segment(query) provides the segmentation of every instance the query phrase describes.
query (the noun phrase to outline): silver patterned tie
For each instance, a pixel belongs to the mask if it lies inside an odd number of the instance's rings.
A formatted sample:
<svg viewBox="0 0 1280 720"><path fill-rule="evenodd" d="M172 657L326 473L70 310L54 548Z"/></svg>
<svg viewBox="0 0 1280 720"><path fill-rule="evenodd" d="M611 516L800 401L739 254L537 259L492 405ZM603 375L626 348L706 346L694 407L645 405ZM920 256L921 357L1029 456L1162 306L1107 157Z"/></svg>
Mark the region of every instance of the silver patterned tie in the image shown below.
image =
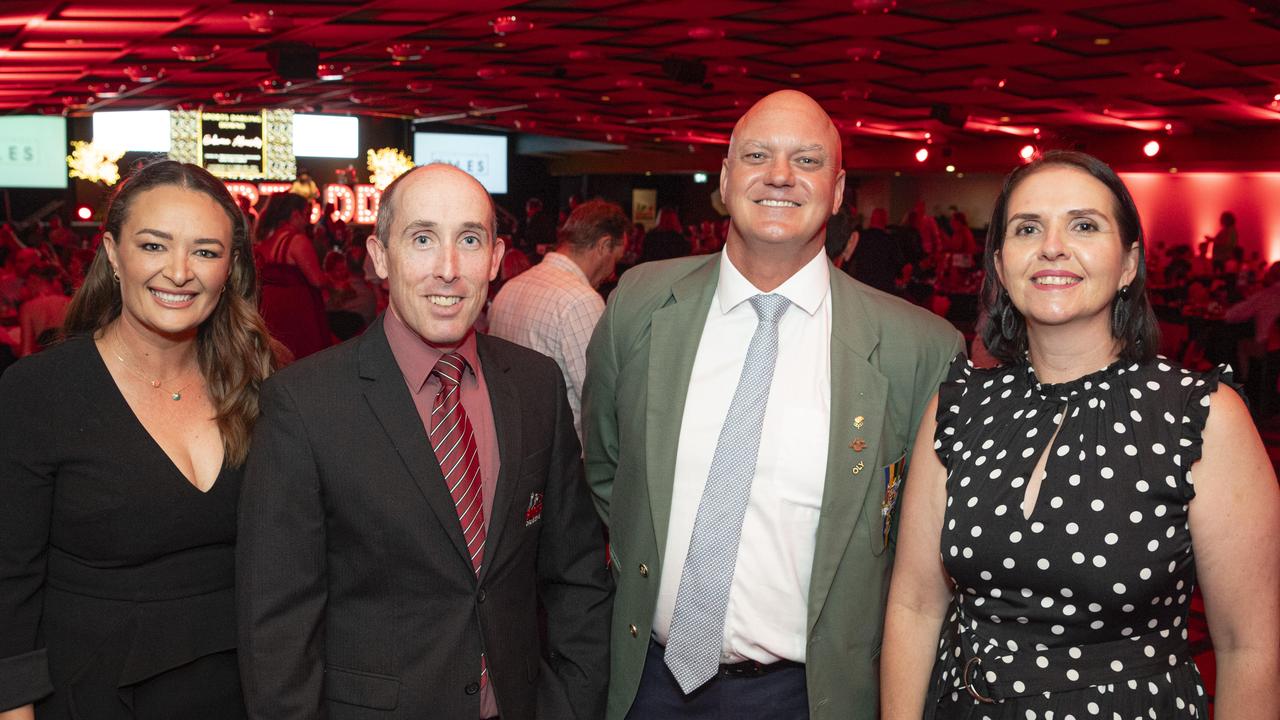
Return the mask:
<svg viewBox="0 0 1280 720"><path fill-rule="evenodd" d="M778 294L760 294L749 299L759 319L747 351L746 359L724 423L721 430L699 506L677 594L664 659L685 694L689 694L710 680L718 671L729 594L737 557L742 527L757 462L763 422L778 350L778 324L791 302Z"/></svg>

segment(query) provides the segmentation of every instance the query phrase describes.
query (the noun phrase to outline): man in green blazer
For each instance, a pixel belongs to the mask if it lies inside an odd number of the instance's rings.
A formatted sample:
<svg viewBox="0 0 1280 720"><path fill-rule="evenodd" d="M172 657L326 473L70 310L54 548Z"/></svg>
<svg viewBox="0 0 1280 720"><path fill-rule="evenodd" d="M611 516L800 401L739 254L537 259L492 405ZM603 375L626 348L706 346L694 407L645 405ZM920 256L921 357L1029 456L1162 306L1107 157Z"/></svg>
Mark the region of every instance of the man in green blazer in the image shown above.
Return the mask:
<svg viewBox="0 0 1280 720"><path fill-rule="evenodd" d="M841 204L844 180L839 133L821 107L805 94L788 90L772 94L755 105L736 125L719 183L732 220L724 253L643 264L623 276L590 343L584 405L586 471L599 511L609 528L617 592L613 611L608 719L756 718L873 719L878 712L878 656L906 456L926 404L963 346L961 336L946 321L858 282L832 267L823 252L826 222Z"/></svg>

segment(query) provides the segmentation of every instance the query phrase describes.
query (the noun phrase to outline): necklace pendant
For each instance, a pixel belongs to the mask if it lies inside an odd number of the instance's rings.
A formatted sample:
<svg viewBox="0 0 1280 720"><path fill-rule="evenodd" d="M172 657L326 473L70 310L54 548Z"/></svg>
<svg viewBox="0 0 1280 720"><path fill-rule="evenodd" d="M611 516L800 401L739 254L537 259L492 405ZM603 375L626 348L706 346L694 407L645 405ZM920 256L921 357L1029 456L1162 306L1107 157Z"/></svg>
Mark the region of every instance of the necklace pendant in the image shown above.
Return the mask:
<svg viewBox="0 0 1280 720"><path fill-rule="evenodd" d="M173 401L177 401L181 400L181 396L180 392L176 392L172 393L171 397Z"/></svg>
<svg viewBox="0 0 1280 720"><path fill-rule="evenodd" d="M161 384L159 380L157 379L155 380L151 380L150 383L153 388L159 388Z"/></svg>

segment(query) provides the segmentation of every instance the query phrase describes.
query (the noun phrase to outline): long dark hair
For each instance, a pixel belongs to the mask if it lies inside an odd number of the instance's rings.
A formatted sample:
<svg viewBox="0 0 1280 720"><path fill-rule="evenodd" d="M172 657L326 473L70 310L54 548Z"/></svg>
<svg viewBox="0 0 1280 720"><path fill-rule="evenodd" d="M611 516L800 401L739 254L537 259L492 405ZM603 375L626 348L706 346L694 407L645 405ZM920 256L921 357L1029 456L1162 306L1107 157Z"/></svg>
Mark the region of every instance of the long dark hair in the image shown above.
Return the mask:
<svg viewBox="0 0 1280 720"><path fill-rule="evenodd" d="M1127 298L1119 296L1112 301L1113 320L1111 332L1120 345L1119 357L1126 362L1146 362L1155 357L1159 338L1158 324L1146 294L1145 240L1137 208L1125 184L1107 164L1085 152L1048 151L1041 157L1012 171L1005 179L994 207L988 230L984 260L985 275L981 297L987 318L980 329L981 337L991 355L1006 364L1022 362L1028 348L1026 324L1021 314L1013 306L996 272L997 258L1004 244L1009 199L1020 183L1034 173L1047 167L1062 166L1079 169L1101 182L1112 193L1121 241L1126 252L1136 244L1136 275L1128 287ZM1004 313L1011 313L1012 336L1007 338L1001 331ZM1116 303L1125 303L1117 312Z"/></svg>
<svg viewBox="0 0 1280 720"><path fill-rule="evenodd" d="M247 224L243 212L222 183L199 166L161 159L142 166L118 186L110 201L104 226L118 244L135 200L148 190L171 185L204 194L218 204L232 222L232 261L226 287L210 316L200 326L197 333L197 357L212 402L223 442L226 461L233 466L241 464L247 455L252 427L259 414L258 393L261 382L278 366L273 343L257 310L257 278ZM120 316L122 306L121 296L102 241L80 287L72 299L63 326L67 335L95 335Z"/></svg>

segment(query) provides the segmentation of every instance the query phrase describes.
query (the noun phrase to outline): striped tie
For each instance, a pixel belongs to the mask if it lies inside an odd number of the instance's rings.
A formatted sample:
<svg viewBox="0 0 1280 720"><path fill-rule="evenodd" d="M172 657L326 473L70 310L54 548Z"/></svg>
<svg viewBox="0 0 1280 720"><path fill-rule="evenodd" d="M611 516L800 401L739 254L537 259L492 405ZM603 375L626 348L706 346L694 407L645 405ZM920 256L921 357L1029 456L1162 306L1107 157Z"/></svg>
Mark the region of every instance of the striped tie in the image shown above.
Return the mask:
<svg viewBox="0 0 1280 720"><path fill-rule="evenodd" d="M440 379L441 384L433 405L429 438L455 506L473 568L478 577L481 570L486 533L483 510L483 495L478 450L472 426L461 403L461 379L468 362L458 353L449 353L442 356L431 372ZM483 652L481 658L481 686L488 685L487 666Z"/></svg>
<svg viewBox="0 0 1280 720"><path fill-rule="evenodd" d="M483 559L483 552L486 534L483 512L483 497L478 450L471 423L461 403L461 380L467 362L459 353L449 353L442 356L432 371L440 380L441 384L434 403L431 418L430 441L439 463L442 474L453 500L474 570L479 575Z"/></svg>

